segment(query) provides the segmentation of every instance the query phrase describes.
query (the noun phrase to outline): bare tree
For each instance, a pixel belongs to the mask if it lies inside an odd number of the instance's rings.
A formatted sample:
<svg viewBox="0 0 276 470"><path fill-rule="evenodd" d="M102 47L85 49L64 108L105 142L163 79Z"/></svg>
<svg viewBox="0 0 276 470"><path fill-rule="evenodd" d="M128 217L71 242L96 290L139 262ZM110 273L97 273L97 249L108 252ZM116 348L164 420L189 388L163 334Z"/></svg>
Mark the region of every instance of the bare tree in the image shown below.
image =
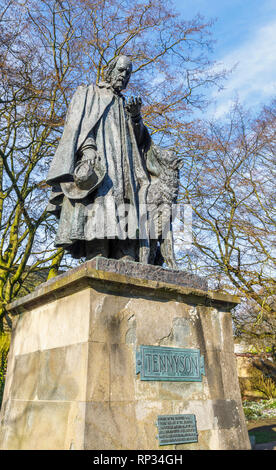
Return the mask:
<svg viewBox="0 0 276 470"><path fill-rule="evenodd" d="M49 51L44 51L34 37L29 38L32 22L16 2L11 1L2 16L1 33L1 97L0 118L1 132L0 171L0 229L1 233L0 254L0 293L1 297L0 320L0 329L11 325L5 307L12 299L27 292L35 283L34 273L41 269L49 268L52 262L52 272L56 270L62 255L62 250L54 250L48 237L51 230L51 222L46 210L47 189L43 183L45 168L60 134L58 127L64 122L58 113L65 105L63 96L66 85L63 81L65 75L64 71L57 80L53 67L48 67L47 58ZM64 52L55 66L57 70L61 64L65 69L69 59Z"/></svg>
<svg viewBox="0 0 276 470"><path fill-rule="evenodd" d="M258 324L254 334L262 335L266 331L259 331L262 322L270 323L275 315L275 302L271 301L275 293L275 167L276 119L275 108L276 102L272 101L271 106L265 108L257 118L253 118L236 103L226 123L197 123L196 129L186 138L186 147L182 194L182 199L192 205L194 213L193 226L193 237L194 249L189 253L183 254L187 262L195 266L203 273L214 278L213 286L237 292L255 305L254 312L251 319L255 316ZM275 338L273 328L265 333Z"/></svg>
<svg viewBox="0 0 276 470"><path fill-rule="evenodd" d="M130 56L134 63L133 79L130 84L129 93L143 96L144 119L155 139L167 146L176 146L181 132L187 128L192 110L206 105L205 95L207 86L218 84L224 73L214 73L208 58L212 43L210 39L211 23L205 21L199 16L190 21L183 21L166 0L129 2L124 0L27 0L0 0L1 9L0 26L1 95L0 108L1 142L0 165L0 294L1 298L0 319L0 331L9 323L5 306L14 298L32 289L37 275L49 270L49 277L56 275L62 263L66 261L61 250L54 250L53 243L55 220L46 211L48 188L44 182L49 164L62 131L67 108L74 90L78 85L100 80L104 69L112 59L122 53Z"/></svg>

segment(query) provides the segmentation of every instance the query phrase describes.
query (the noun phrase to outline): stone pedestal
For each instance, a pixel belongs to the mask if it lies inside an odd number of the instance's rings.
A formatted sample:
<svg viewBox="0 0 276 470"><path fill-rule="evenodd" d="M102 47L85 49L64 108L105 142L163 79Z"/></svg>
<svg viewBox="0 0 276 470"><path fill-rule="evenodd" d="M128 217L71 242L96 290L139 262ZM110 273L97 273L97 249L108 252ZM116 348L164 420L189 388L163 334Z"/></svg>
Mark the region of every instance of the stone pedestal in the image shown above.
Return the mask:
<svg viewBox="0 0 276 470"><path fill-rule="evenodd" d="M31 294L12 303L9 308L15 317L1 417L0 449L115 449L119 450L226 449L249 449L250 445L243 413L237 376L230 311L238 302L238 298L208 291L205 280L180 272L128 262L122 262L97 258L65 273L43 284ZM136 370L136 352L141 345L199 349L205 363L205 374L200 382L142 381ZM159 446L156 423L158 415L195 414L199 442L186 444Z"/></svg>

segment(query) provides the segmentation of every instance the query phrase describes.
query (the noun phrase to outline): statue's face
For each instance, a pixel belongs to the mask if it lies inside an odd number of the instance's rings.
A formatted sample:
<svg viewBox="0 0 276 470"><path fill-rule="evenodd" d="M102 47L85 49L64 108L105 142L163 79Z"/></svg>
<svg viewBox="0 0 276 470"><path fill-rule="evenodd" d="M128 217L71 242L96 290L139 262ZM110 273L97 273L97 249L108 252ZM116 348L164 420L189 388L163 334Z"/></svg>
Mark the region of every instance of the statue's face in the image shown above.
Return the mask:
<svg viewBox="0 0 276 470"><path fill-rule="evenodd" d="M112 72L111 77L111 84L113 88L117 91L120 91L126 88L127 85L132 71L132 64L130 60L126 57L120 57L118 60L116 65Z"/></svg>

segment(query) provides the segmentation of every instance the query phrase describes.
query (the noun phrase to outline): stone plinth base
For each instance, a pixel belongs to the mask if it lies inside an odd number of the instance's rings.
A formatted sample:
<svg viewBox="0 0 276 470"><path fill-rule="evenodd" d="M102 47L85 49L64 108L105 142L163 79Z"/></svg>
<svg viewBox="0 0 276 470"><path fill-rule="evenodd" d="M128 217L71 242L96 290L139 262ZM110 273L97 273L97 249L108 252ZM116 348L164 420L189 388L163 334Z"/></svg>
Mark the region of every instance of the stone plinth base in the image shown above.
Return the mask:
<svg viewBox="0 0 276 470"><path fill-rule="evenodd" d="M207 291L205 282L194 276L154 267L150 270L142 265L98 258L55 278L39 287L35 292L12 303L9 308L14 315L14 325L1 417L0 449L112 449L135 450L150 449L249 449L250 445L242 408L234 352L231 317L229 312L238 302L237 298ZM205 374L200 382L142 381L136 373L136 352L140 345L148 345L181 348L198 348L205 361ZM192 414L196 416L198 442L186 444L159 446L156 423L158 415Z"/></svg>

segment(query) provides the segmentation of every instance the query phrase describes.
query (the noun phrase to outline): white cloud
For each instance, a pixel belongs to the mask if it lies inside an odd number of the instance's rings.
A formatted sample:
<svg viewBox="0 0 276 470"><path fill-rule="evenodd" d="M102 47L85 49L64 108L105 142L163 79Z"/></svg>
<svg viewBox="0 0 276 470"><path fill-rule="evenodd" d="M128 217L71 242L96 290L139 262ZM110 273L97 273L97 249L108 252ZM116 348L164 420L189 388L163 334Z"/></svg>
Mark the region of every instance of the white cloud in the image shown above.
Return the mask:
<svg viewBox="0 0 276 470"><path fill-rule="evenodd" d="M276 93L276 20L268 24L257 29L253 37L219 61L227 68L232 68L236 63L237 65L225 84L225 89L216 95L217 107L215 113L216 117L222 116L230 107L233 99L238 95L241 102L248 106L254 106L265 102Z"/></svg>

